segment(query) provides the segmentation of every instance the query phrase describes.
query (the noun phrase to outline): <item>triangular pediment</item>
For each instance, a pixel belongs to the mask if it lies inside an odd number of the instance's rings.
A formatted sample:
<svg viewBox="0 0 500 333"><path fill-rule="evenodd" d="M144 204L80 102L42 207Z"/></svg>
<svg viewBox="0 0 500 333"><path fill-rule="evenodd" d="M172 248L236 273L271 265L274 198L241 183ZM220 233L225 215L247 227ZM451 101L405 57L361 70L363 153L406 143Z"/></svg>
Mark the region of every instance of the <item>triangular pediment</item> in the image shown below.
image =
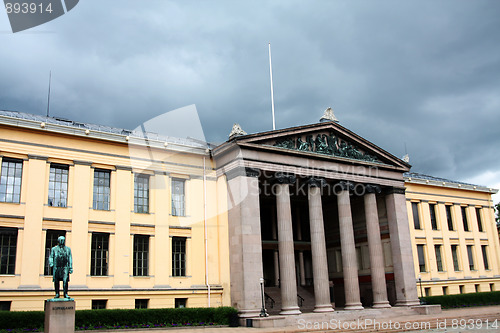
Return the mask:
<svg viewBox="0 0 500 333"><path fill-rule="evenodd" d="M346 162L356 162L390 166L409 171L410 165L379 147L335 122L320 123L290 128L241 136L234 139L240 146L271 150L278 152L291 154L308 155L309 157L328 158Z"/></svg>

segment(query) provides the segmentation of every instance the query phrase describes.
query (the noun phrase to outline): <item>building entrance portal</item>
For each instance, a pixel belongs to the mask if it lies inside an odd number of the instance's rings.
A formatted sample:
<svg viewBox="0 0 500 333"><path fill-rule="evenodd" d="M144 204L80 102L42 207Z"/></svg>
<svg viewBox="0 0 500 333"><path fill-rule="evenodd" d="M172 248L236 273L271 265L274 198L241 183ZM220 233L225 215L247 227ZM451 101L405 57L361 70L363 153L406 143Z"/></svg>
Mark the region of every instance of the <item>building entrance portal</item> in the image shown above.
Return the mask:
<svg viewBox="0 0 500 333"><path fill-rule="evenodd" d="M316 241L325 245L327 262L326 268L327 278L323 281L314 281L313 264L314 258L312 253L310 212L309 207L310 178L296 178L296 182L289 187L292 222L296 284L298 288L297 299L302 312L314 311L314 307L306 307L313 304L316 297L314 284L326 281L328 286L320 290L325 300L329 299L331 304L340 308L346 308L346 296L350 302L347 307L353 309L359 309L363 307L389 307L389 302L394 305L395 299L393 266L391 260L390 243L385 203L382 195L375 193L382 188L371 186L366 188L347 183L320 181L321 186L313 186L313 189L321 200L321 214L318 206L316 215L322 215L321 223L325 237ZM277 219L276 188L273 180L276 176L261 175L259 180L260 188L260 208L263 272L266 290L266 304L271 313L279 311L280 299L280 276L279 247ZM352 209L344 215L351 215L354 244L354 255L350 260L354 263L350 268L350 275L344 276L344 267L342 259L342 244L339 213L339 196L347 185L348 191L348 202ZM376 208L376 213L370 216L377 225L370 225L371 230L374 261L380 268L378 275L378 285L373 286L365 200L369 209ZM347 282L348 291L344 281L346 277L355 282ZM378 234L379 240L375 239Z"/></svg>
<svg viewBox="0 0 500 333"><path fill-rule="evenodd" d="M241 317L258 316L263 305L259 280L264 277L267 307L276 306L275 313L293 315L308 311L331 312L335 307L347 310L360 310L367 306L372 307L409 306L418 304L404 189L403 173L409 170L409 165L334 122L329 122L257 134L237 136L214 150L218 176L226 178L228 190L231 286L232 303L239 311Z"/></svg>

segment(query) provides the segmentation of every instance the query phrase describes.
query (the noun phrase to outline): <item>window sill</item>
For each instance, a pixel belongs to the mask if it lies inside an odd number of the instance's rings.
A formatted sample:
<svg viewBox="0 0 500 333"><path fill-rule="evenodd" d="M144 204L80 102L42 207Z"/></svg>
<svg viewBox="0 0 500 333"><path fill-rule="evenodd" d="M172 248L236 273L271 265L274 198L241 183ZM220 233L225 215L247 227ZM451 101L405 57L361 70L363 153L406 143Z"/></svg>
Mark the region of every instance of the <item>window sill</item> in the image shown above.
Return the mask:
<svg viewBox="0 0 500 333"><path fill-rule="evenodd" d="M135 278L144 279L154 278L154 275L142 276L138 276L130 275L131 278Z"/></svg>
<svg viewBox="0 0 500 333"><path fill-rule="evenodd" d="M175 278L190 278L193 276L170 276L168 277Z"/></svg>

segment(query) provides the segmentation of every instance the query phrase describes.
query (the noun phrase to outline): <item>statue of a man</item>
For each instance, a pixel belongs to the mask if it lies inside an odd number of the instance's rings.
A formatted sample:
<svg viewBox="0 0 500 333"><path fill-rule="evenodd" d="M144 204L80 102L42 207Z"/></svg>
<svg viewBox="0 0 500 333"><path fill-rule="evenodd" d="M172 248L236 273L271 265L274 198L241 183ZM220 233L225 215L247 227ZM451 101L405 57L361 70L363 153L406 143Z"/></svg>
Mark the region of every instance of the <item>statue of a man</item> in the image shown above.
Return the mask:
<svg viewBox="0 0 500 333"><path fill-rule="evenodd" d="M65 245L65 237L61 235L58 239L58 245L54 246L51 250L49 261L49 266L53 268L53 280L55 288L55 298L59 298L60 294L59 290L60 284L59 282L62 281L63 283L64 298L69 298L68 294L68 290L69 274L73 273L72 258L71 249Z"/></svg>

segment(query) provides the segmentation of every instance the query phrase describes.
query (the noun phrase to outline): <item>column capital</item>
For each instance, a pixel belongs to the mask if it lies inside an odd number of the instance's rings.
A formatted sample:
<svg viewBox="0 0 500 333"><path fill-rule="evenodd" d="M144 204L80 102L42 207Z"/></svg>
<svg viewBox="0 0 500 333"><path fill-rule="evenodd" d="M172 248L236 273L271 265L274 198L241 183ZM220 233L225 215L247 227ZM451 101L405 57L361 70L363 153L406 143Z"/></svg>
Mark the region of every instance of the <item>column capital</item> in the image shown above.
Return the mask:
<svg viewBox="0 0 500 333"><path fill-rule="evenodd" d="M367 184L366 186L365 184L365 189L366 193L377 193L377 194L381 193L381 187L377 185Z"/></svg>
<svg viewBox="0 0 500 333"><path fill-rule="evenodd" d="M279 172L278 172L273 177L276 182L280 184L292 184L296 182L296 176L294 175L286 174Z"/></svg>
<svg viewBox="0 0 500 333"><path fill-rule="evenodd" d="M306 184L310 187L318 187L320 188L326 186L326 182L325 179L321 178L311 177L307 179Z"/></svg>
<svg viewBox="0 0 500 333"><path fill-rule="evenodd" d="M406 188L402 187L391 187L387 189L385 191L387 195L394 194L403 194L404 196Z"/></svg>
<svg viewBox="0 0 500 333"><path fill-rule="evenodd" d="M354 184L348 181L340 181L337 186L340 186L341 189L345 191L348 190L354 190Z"/></svg>
<svg viewBox="0 0 500 333"><path fill-rule="evenodd" d="M241 176L251 177L252 178L256 178L260 176L261 172L261 170L256 168L246 167L237 167L237 168L229 170L225 173L228 181L229 180Z"/></svg>

